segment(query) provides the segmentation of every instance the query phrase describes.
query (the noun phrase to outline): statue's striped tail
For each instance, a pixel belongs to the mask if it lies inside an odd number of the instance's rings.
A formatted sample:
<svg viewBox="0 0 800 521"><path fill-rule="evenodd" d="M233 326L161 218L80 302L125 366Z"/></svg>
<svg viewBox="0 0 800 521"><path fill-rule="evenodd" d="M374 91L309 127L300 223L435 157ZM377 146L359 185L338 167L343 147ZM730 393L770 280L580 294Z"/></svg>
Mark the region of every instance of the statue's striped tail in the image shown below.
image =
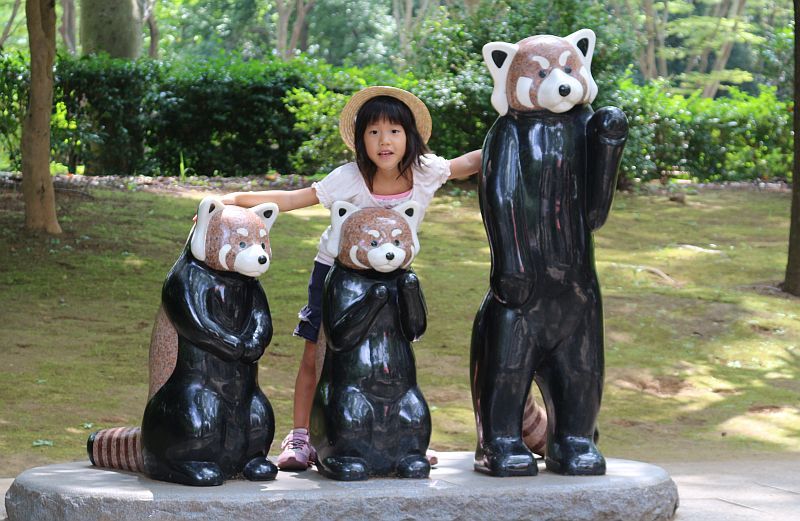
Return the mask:
<svg viewBox="0 0 800 521"><path fill-rule="evenodd" d="M111 468L135 472L144 472L144 466L142 454L141 431L140 427L117 427L98 431L90 435L87 441L87 450L90 461L94 466Z"/></svg>
<svg viewBox="0 0 800 521"><path fill-rule="evenodd" d="M526 446L535 454L544 457L547 438L547 414L545 408L535 401L532 391L528 396L524 407L522 430L523 440Z"/></svg>

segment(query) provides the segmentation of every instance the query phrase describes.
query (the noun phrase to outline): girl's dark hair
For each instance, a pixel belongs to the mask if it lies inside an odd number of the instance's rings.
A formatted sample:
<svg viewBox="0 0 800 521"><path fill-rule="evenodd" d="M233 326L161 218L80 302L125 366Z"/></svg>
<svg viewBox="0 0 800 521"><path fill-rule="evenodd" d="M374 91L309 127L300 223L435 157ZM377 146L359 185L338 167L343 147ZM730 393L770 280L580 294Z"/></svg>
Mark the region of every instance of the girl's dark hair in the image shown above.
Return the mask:
<svg viewBox="0 0 800 521"><path fill-rule="evenodd" d="M358 111L355 124L354 135L356 161L359 169L370 191L372 191L374 177L377 171L377 167L368 157L364 140L364 133L369 125L381 120L385 119L394 124L398 124L403 127L406 137L406 150L399 164L400 177L413 181L411 168L415 165L420 166L420 156L429 151L418 131L413 113L402 101L390 96L378 96L366 102Z"/></svg>

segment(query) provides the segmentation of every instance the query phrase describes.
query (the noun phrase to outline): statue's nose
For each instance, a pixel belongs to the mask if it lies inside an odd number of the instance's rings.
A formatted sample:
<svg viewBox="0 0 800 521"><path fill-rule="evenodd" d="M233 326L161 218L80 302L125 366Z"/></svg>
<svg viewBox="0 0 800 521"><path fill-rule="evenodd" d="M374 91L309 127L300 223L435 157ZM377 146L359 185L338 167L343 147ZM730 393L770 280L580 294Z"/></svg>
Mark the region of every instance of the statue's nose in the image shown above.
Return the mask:
<svg viewBox="0 0 800 521"><path fill-rule="evenodd" d="M563 97L565 97L569 95L571 91L571 89L569 85L561 85L559 88L559 94Z"/></svg>
<svg viewBox="0 0 800 521"><path fill-rule="evenodd" d="M389 251L386 255L387 260L393 260L395 256L394 253L390 252Z"/></svg>
<svg viewBox="0 0 800 521"><path fill-rule="evenodd" d="M262 264L266 264L267 260L266 256L263 255L258 257L258 263L264 265Z"/></svg>

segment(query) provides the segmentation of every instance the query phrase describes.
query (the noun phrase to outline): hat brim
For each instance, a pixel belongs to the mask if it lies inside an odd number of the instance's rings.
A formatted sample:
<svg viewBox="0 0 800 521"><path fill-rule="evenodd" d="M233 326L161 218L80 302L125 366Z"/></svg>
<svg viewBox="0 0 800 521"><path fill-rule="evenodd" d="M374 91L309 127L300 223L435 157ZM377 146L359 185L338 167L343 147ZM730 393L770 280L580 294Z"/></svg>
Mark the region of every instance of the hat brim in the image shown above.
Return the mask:
<svg viewBox="0 0 800 521"><path fill-rule="evenodd" d="M432 123L430 114L425 104L417 97L411 93L402 89L386 86L372 86L355 93L346 104L340 116L339 125L340 134L345 144L350 150L355 151L355 121L359 110L369 100L379 96L389 96L397 99L404 103L411 111L414 117L417 129L424 143L428 143L432 130Z"/></svg>

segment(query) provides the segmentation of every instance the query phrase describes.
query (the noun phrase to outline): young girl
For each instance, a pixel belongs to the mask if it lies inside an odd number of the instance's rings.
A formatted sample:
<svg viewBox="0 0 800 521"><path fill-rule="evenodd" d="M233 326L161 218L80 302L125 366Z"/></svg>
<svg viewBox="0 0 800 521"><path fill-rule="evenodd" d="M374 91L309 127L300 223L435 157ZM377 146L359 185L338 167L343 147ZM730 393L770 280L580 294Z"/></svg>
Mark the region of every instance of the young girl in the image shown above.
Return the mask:
<svg viewBox="0 0 800 521"><path fill-rule="evenodd" d="M449 161L429 153L426 145L431 133L431 117L424 103L411 93L397 88L380 86L367 88L354 94L346 105L340 117L340 133L346 145L355 152L356 162L343 165L310 187L291 191L240 192L225 195L223 203L249 207L268 202L277 203L281 212L307 207L319 203L328 209L335 201L343 200L360 207L391 207L412 200L420 204L424 212L437 189L448 180L468 177L480 170L481 152L477 150ZM316 346L321 320L322 285L334 259L325 253L326 230L321 238L308 288L308 303L299 313L300 322L293 334L305 338L305 348L295 384L293 419L294 428L283 441L277 466L282 470L305 470L314 460L315 452L309 441L308 427L316 382Z"/></svg>

